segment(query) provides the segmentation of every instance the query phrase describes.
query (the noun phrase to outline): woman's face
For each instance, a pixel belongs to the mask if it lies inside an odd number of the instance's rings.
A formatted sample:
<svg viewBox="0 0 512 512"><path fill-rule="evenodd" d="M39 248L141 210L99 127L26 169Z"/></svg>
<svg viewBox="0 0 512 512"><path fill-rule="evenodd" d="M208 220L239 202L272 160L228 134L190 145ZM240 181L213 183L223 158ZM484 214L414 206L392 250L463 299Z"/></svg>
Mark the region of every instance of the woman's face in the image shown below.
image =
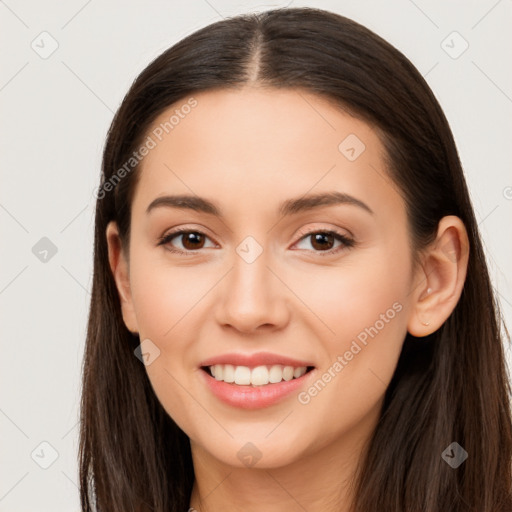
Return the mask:
<svg viewBox="0 0 512 512"><path fill-rule="evenodd" d="M251 465L258 458L258 467L279 467L341 444L356 451L376 425L385 392L394 371L406 333L415 286L404 203L383 167L383 146L369 125L348 115L320 97L302 91L250 88L199 93L164 111L150 129L132 207L129 276L129 287L122 314L129 329L138 332L148 358L146 369L154 391L166 411L190 438L193 446L217 460L233 466ZM293 369L303 363L316 367L295 382L252 386L224 383L210 376L200 367L209 359L225 355L235 368L222 367L229 381L233 369L238 380L265 373L264 368L249 374L233 356L264 353L275 354L276 360L254 360L248 370L287 358L296 359ZM213 203L217 211L176 205L160 198L179 195ZM178 229L189 231L159 244L160 240ZM269 398L272 388L284 393L277 401ZM325 193L337 201L309 200ZM211 383L222 389L222 398L212 390Z"/></svg>

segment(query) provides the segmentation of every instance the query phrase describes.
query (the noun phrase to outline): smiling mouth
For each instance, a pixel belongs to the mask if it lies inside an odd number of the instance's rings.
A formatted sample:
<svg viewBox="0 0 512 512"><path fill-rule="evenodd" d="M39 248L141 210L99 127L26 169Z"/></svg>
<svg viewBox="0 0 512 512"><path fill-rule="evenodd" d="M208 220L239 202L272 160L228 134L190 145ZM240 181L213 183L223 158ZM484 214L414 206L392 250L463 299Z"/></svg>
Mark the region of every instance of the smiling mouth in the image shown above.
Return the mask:
<svg viewBox="0 0 512 512"><path fill-rule="evenodd" d="M230 384L241 386L264 386L297 379L308 373L316 367L312 366L295 367L282 365L263 365L251 368L246 366L240 366L225 364L220 365L204 366L200 367L210 378Z"/></svg>

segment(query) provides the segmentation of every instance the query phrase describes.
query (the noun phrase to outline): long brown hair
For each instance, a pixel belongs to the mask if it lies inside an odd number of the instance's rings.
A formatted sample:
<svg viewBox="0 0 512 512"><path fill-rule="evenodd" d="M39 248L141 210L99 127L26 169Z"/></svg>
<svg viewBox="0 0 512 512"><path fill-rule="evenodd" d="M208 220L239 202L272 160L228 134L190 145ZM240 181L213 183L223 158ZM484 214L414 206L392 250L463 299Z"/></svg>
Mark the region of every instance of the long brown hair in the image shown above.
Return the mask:
<svg viewBox="0 0 512 512"><path fill-rule="evenodd" d="M122 319L119 297L108 261L106 226L111 219L118 222L122 244L128 254L131 204L139 173L137 164L127 170L126 164L145 138L152 122L163 110L197 92L219 88L237 88L251 82L270 87L302 89L331 100L378 130L386 151L387 172L404 199L407 209L412 252L415 258L435 236L438 223L446 214L460 217L467 228L470 246L467 276L459 303L441 328L423 339L407 334L395 373L387 390L382 415L369 444L367 455L360 463L354 507L355 512L478 512L510 512L512 508L512 423L510 405L510 389L500 328L502 319L491 284L477 224L453 136L439 104L422 76L406 57L386 41L359 24L340 15L312 8L274 10L229 18L196 31L160 55L135 80L112 121L104 149L101 186L97 193L93 285L83 370L80 442L80 491L82 510L180 512L187 510L194 478L189 439L164 410L152 389L143 364L133 355L140 338L128 331ZM454 469L440 455L454 441L468 452L468 460Z"/></svg>

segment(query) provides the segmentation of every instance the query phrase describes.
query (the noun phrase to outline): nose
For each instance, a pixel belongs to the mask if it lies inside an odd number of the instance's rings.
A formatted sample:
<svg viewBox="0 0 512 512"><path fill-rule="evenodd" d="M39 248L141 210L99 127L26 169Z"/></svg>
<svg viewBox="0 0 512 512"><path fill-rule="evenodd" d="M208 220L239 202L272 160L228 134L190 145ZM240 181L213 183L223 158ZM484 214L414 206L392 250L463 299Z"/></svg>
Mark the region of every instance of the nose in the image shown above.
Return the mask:
<svg viewBox="0 0 512 512"><path fill-rule="evenodd" d="M289 301L292 294L283 281L287 281L273 268L271 260L264 251L253 261L247 260L237 254L233 259L233 265L220 284L216 313L216 320L223 327L229 326L243 333L253 333L259 330L274 330L283 328L290 319L290 306Z"/></svg>

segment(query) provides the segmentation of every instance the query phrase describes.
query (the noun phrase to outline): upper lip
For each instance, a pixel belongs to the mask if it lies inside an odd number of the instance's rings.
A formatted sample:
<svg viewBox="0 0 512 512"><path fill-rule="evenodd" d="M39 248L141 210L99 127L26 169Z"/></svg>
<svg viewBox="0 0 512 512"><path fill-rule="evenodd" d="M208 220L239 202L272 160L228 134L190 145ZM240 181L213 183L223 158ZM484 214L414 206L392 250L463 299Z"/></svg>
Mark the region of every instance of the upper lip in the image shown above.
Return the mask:
<svg viewBox="0 0 512 512"><path fill-rule="evenodd" d="M254 367L268 365L278 365L298 367L305 367L314 366L311 362L303 361L286 356L267 352L259 352L254 354L230 353L221 355L210 358L200 363L200 367L206 367L218 364L230 364L236 366L241 366Z"/></svg>

